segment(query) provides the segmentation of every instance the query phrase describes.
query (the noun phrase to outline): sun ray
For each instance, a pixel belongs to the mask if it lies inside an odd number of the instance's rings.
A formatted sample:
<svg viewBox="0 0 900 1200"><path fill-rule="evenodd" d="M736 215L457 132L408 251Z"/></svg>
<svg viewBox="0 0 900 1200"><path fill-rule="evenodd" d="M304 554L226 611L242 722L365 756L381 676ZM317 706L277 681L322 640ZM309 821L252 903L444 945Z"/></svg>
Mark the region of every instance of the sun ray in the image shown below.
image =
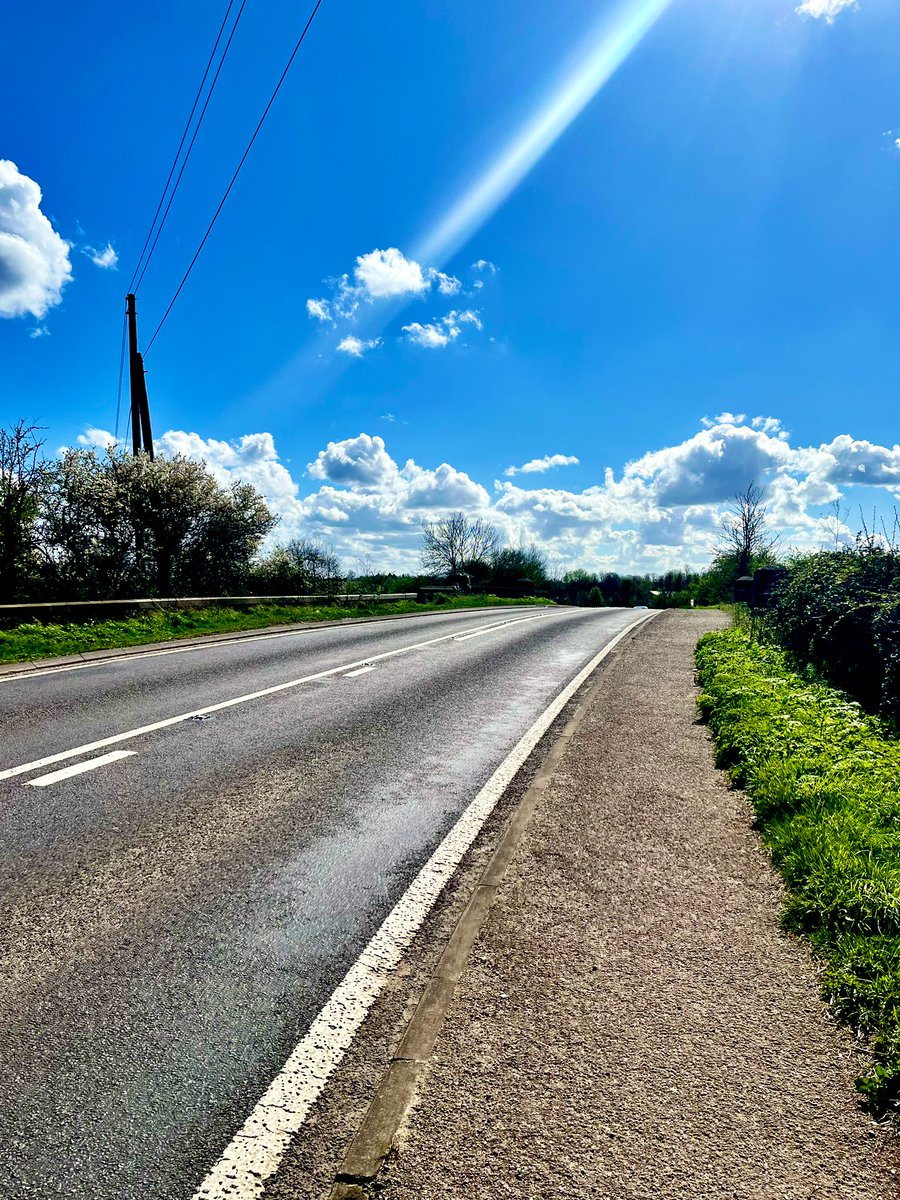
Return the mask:
<svg viewBox="0 0 900 1200"><path fill-rule="evenodd" d="M464 192L416 248L415 257L422 262L441 264L464 245L507 198L629 56L671 4L673 0L629 0L597 27L588 38L586 52L578 58L562 82L551 91L486 168Z"/></svg>

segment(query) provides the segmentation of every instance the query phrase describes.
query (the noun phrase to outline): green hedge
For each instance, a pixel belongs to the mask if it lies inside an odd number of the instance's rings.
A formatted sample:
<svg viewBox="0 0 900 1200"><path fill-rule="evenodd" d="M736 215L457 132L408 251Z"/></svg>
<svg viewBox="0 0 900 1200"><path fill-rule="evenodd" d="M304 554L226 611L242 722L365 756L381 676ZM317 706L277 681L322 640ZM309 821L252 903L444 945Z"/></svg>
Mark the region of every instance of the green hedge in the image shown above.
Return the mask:
<svg viewBox="0 0 900 1200"><path fill-rule="evenodd" d="M745 631L708 634L697 646L697 661L702 694L697 702L714 736L718 765L727 769L734 782L747 790L758 815L761 832L790 890L784 916L787 927L807 935L824 960L823 994L837 1017L873 1039L875 1063L857 1085L876 1114L900 1116L900 742L885 735L882 725L836 689L807 681L791 670L782 650L752 642Z"/></svg>
<svg viewBox="0 0 900 1200"><path fill-rule="evenodd" d="M815 553L793 563L777 589L766 623L781 645L790 652L796 662L849 693L871 712L876 712L896 722L900 719L900 556L895 551L867 543L852 548Z"/></svg>

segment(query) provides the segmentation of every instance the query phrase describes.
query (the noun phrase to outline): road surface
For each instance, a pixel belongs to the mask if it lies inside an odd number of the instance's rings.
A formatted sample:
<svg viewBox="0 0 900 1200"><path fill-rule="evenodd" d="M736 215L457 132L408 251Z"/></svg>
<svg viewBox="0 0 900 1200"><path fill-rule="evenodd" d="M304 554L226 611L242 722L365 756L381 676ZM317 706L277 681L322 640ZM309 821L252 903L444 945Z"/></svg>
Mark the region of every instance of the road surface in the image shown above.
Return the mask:
<svg viewBox="0 0 900 1200"><path fill-rule="evenodd" d="M304 631L134 656L0 680L0 882L3 967L0 973L0 1198L15 1200L189 1200L376 929L462 810L548 704L605 643L643 614L627 610L520 609L445 614Z"/></svg>

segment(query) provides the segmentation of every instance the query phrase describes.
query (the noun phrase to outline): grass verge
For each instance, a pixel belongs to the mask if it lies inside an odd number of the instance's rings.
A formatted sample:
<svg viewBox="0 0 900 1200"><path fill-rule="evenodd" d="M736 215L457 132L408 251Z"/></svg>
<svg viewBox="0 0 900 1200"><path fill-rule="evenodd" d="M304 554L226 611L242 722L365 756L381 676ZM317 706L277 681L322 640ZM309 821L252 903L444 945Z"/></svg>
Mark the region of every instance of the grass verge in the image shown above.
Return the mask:
<svg viewBox="0 0 900 1200"><path fill-rule="evenodd" d="M751 642L746 632L738 629L705 635L699 642L696 656L702 693L697 703L715 738L717 762L752 798L763 837L790 890L783 918L787 927L808 936L823 961L822 990L835 1016L873 1040L874 1064L856 1083L875 1115L900 1117L900 741L886 735L884 727L836 689L807 681L789 669L785 655L775 647Z"/></svg>
<svg viewBox="0 0 900 1200"><path fill-rule="evenodd" d="M418 603L411 601L293 607L261 604L245 611L224 607L180 611L176 610L144 611L130 618L83 624L44 624L35 622L0 631L0 663L21 662L111 648L136 646L194 636L257 629L283 624L493 606L544 605L552 602L540 599L507 600L488 595L449 597L445 602Z"/></svg>

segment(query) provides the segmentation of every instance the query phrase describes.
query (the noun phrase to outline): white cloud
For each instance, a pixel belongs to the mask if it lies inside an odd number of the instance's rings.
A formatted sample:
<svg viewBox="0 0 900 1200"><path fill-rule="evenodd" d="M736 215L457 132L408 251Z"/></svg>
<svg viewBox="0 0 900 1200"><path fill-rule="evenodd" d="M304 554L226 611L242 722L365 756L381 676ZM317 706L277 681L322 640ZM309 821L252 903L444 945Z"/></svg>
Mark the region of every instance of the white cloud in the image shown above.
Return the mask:
<svg viewBox="0 0 900 1200"><path fill-rule="evenodd" d="M421 347L432 349L444 347L459 337L462 332L463 325L470 324L480 331L483 326L478 312L471 310L452 310L446 316L427 324L416 322L403 326L403 331L407 334L408 340Z"/></svg>
<svg viewBox="0 0 900 1200"><path fill-rule="evenodd" d="M97 250L92 247L85 247L84 252L91 260L95 265L103 269L112 270L116 270L118 263L118 255L111 243L107 243L107 246L101 251Z"/></svg>
<svg viewBox="0 0 900 1200"><path fill-rule="evenodd" d="M415 344L425 348L438 348L446 346L459 332L458 328L451 333L444 326L437 324L423 324L416 321L408 325L403 326L403 332L407 333L409 340Z"/></svg>
<svg viewBox="0 0 900 1200"><path fill-rule="evenodd" d="M439 294L448 296L458 294L462 288L462 284L460 280L453 276L449 276L439 271L433 271L429 273L431 278L437 283Z"/></svg>
<svg viewBox="0 0 900 1200"><path fill-rule="evenodd" d="M356 357L362 357L366 351L377 348L381 345L381 338L365 340L359 338L353 335L347 335L337 344L337 351Z"/></svg>
<svg viewBox="0 0 900 1200"><path fill-rule="evenodd" d="M37 325L29 331L29 337L32 339L38 339L51 336L49 330L44 325Z"/></svg>
<svg viewBox="0 0 900 1200"><path fill-rule="evenodd" d="M359 315L362 305L369 306L385 301L422 298L428 295L454 296L462 293L463 285L461 280L432 266L426 266L406 256L397 246L384 249L376 249L357 257L352 275L346 273L329 281L332 291L331 296L306 299L308 317L324 323L351 321ZM463 310L428 324L414 322L404 328L410 339L424 346L435 347L445 345L459 336L461 324L471 323L481 329L480 317L473 310ZM340 351L358 355L365 343L353 335L349 335L337 346ZM493 272L497 269L485 260L481 260L476 269ZM484 286L479 279L475 285Z"/></svg>
<svg viewBox="0 0 900 1200"><path fill-rule="evenodd" d="M900 495L900 446L884 446L843 433L822 444L796 445L773 417L737 418L741 414L723 414L680 442L648 451L579 491L547 486L542 478L528 488L509 478L495 484L492 492L462 469L445 462L426 467L409 458L403 466L392 455L382 437L365 433L331 442L307 465L307 479L299 483L279 456L271 433L253 433L231 442L204 438L195 432L169 431L156 441L158 450L205 460L222 483L243 479L257 487L282 519L275 539L303 533L330 541L347 561L365 553L384 569L417 570L421 519L457 508L495 523L511 545L536 541L565 569L579 565L591 570L661 571L689 564L697 569L709 560L719 522L731 497L755 480L764 490L773 528L781 534L784 548L813 549L835 543L835 521L825 507L846 497L849 508L861 494L868 509L876 497ZM89 429L78 439L81 445L105 445L112 437L104 430ZM840 537L852 537L853 529L841 522ZM575 457L549 455L535 463Z"/></svg>
<svg viewBox="0 0 900 1200"><path fill-rule="evenodd" d="M494 263L482 258L473 263L471 269L477 272L484 273L491 275L495 275L498 269Z"/></svg>
<svg viewBox="0 0 900 1200"><path fill-rule="evenodd" d="M0 317L11 318L29 315L41 319L50 308L60 303L63 288L72 276L68 244L55 230L41 209L42 193L36 182L20 172L12 161L0 159Z"/></svg>
<svg viewBox="0 0 900 1200"><path fill-rule="evenodd" d="M393 483L400 473L397 465L387 452L384 440L380 437L362 433L356 437L337 442L329 442L325 450L320 451L316 459L306 467L311 477L345 485L352 484L366 488Z"/></svg>
<svg viewBox="0 0 900 1200"><path fill-rule="evenodd" d="M96 427L87 427L84 432L77 435L77 441L80 446L104 450L111 446L118 446L123 444L123 440L110 432Z"/></svg>
<svg viewBox="0 0 900 1200"><path fill-rule="evenodd" d="M856 0L805 0L794 10L800 15L812 17L816 19L824 18L828 23L832 23L835 19L844 9L855 6Z"/></svg>
<svg viewBox="0 0 900 1200"><path fill-rule="evenodd" d="M323 299L308 298L306 302L306 307L309 317L324 322L330 322L333 320L330 306L327 300Z"/></svg>
<svg viewBox="0 0 900 1200"><path fill-rule="evenodd" d="M392 247L385 250L376 249L357 258L354 275L359 292L368 299L379 299L421 294L428 290L430 284L420 264L413 260L406 258L398 248Z"/></svg>
<svg viewBox="0 0 900 1200"><path fill-rule="evenodd" d="M247 434L233 441L206 439L194 432L170 430L153 441L156 450L169 456L180 454L192 459L205 461L213 474L222 484L229 485L239 481L246 482L256 487L289 530L302 514L298 486L287 467L281 462L271 433L265 432Z"/></svg>
<svg viewBox="0 0 900 1200"><path fill-rule="evenodd" d="M509 477L524 473L540 473L558 467L579 464L579 459L574 456L568 456L560 454L554 454L531 460L519 467L511 466L506 469L505 475Z"/></svg>

